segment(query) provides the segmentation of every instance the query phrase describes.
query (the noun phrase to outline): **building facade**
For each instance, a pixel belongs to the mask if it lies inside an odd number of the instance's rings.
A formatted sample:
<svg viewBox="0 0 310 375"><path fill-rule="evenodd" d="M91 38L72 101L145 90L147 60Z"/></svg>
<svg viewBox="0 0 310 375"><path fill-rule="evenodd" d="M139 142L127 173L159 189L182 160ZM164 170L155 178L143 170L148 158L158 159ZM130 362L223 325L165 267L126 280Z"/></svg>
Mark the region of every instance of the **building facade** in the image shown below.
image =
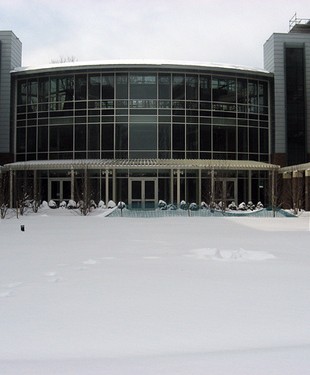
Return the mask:
<svg viewBox="0 0 310 375"><path fill-rule="evenodd" d="M272 162L283 167L280 171L282 177L281 192L281 202L287 202L287 206L300 206L310 209L309 189L310 155L310 57L310 21L306 19L298 19L295 15L290 21L290 31L286 33L275 33L267 40L264 46L264 67L274 75L274 128L272 138Z"/></svg>
<svg viewBox="0 0 310 375"><path fill-rule="evenodd" d="M310 154L310 119L307 115L310 111L310 101L306 98L310 98L310 23L301 23L296 20L291 26L290 33L275 33L268 39L264 46L264 68L274 74L274 106L275 126L273 158L275 162L281 165L293 165L305 163L309 160Z"/></svg>
<svg viewBox="0 0 310 375"><path fill-rule="evenodd" d="M15 177L17 186L33 190L33 174L35 170L36 190L41 199L59 201L71 199L79 200L87 180L87 196L96 201L109 199L125 201L130 207L155 207L159 199L171 203L208 201L212 200L225 202L249 200L267 200L268 172L274 168L269 164L270 150L270 91L272 76L269 72L235 67L149 62L139 62L108 62L92 64L75 63L31 69L15 69L12 74L15 105L13 117L15 132Z"/></svg>
<svg viewBox="0 0 310 375"><path fill-rule="evenodd" d="M3 143L12 154L13 161L2 166L2 200L13 206L25 195L38 200L54 201L59 204L63 200L123 201L131 208L155 208L160 200L176 204L183 200L187 202L223 202L226 206L233 201L237 203L244 201L262 202L266 205L295 206L309 208L310 132L309 114L310 80L310 22L294 18L289 33L272 35L264 45L265 70L231 66L164 61L107 61L91 63L76 62L24 68L18 66L18 59L12 57L10 90L11 110L8 123L1 122L1 131L9 130L10 142L3 138Z"/></svg>

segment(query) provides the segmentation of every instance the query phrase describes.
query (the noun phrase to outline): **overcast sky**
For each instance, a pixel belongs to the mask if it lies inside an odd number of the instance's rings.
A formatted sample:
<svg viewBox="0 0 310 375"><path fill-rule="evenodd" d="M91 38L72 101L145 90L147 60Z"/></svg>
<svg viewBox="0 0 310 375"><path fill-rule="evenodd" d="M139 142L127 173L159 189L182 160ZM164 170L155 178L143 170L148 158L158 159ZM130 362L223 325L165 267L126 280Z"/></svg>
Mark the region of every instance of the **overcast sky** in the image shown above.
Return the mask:
<svg viewBox="0 0 310 375"><path fill-rule="evenodd" d="M114 59L162 59L233 64L263 68L263 45L273 32L287 32L289 28L289 20L296 12L298 18L310 18L310 0L216 0L63 0L0 0L0 29L13 31L23 43L23 66L47 64L61 57L73 56L79 61Z"/></svg>

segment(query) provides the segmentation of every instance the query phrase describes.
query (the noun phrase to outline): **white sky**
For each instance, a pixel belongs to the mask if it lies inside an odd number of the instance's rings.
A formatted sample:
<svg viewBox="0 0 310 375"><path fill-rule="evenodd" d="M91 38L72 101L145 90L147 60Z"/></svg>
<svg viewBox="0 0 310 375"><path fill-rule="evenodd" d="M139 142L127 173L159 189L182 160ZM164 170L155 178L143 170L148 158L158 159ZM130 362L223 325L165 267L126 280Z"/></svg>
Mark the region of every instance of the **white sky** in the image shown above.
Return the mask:
<svg viewBox="0 0 310 375"><path fill-rule="evenodd" d="M23 66L36 65L48 63L60 57L73 56L79 61L111 59L162 59L235 64L263 68L263 45L273 32L287 32L290 18L296 13L299 18L310 18L310 0L247 0L134 0L0 0L0 29L13 31L23 43Z"/></svg>

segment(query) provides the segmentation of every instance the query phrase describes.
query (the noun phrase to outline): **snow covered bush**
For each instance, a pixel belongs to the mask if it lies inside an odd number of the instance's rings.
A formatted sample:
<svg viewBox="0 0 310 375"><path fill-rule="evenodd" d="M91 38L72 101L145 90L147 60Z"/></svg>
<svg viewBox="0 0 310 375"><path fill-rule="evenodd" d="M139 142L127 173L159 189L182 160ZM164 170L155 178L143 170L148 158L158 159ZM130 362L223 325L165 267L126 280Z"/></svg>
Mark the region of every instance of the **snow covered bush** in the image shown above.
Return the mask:
<svg viewBox="0 0 310 375"><path fill-rule="evenodd" d="M229 209L232 210L237 210L237 206L235 202L233 200L228 206Z"/></svg>
<svg viewBox="0 0 310 375"><path fill-rule="evenodd" d="M40 208L45 208L49 207L48 203L46 202L48 201L42 201L41 206L40 204Z"/></svg>
<svg viewBox="0 0 310 375"><path fill-rule="evenodd" d="M77 208L80 210L81 214L82 214L86 215L87 213L86 205L83 200L80 200L77 204Z"/></svg>
<svg viewBox="0 0 310 375"><path fill-rule="evenodd" d="M165 201L161 200L159 200L158 207L160 210L167 210L167 203Z"/></svg>
<svg viewBox="0 0 310 375"><path fill-rule="evenodd" d="M210 207L209 207L211 211L215 211L213 210L217 208L217 206L215 202L210 202Z"/></svg>
<svg viewBox="0 0 310 375"><path fill-rule="evenodd" d="M66 208L67 205L65 201L63 201L59 204L59 208Z"/></svg>
<svg viewBox="0 0 310 375"><path fill-rule="evenodd" d="M218 209L223 210L224 210L225 206L225 205L221 200L218 204Z"/></svg>
<svg viewBox="0 0 310 375"><path fill-rule="evenodd" d="M68 205L67 203L67 208L69 209L73 209L77 208L77 205L75 201L73 200L69 200Z"/></svg>
<svg viewBox="0 0 310 375"><path fill-rule="evenodd" d="M50 200L48 204L49 207L53 209L57 208L57 205L55 201L54 200Z"/></svg>
<svg viewBox="0 0 310 375"><path fill-rule="evenodd" d="M105 202L101 200L100 200L98 204L98 207L102 209L105 209L106 207Z"/></svg>
<svg viewBox="0 0 310 375"><path fill-rule="evenodd" d="M117 207L122 210L125 208L126 208L126 204L122 201L118 202L118 203Z"/></svg>
<svg viewBox="0 0 310 375"><path fill-rule="evenodd" d="M255 208L255 206L252 201L249 201L247 205L247 209L252 210L252 212Z"/></svg>
<svg viewBox="0 0 310 375"><path fill-rule="evenodd" d="M174 204L171 204L167 205L167 210L177 210L177 208Z"/></svg>
<svg viewBox="0 0 310 375"><path fill-rule="evenodd" d="M263 206L262 202L259 201L256 206L256 209L260 209L264 208L264 204Z"/></svg>
<svg viewBox="0 0 310 375"><path fill-rule="evenodd" d="M201 209L208 209L209 207L206 202L202 201L200 205Z"/></svg>
<svg viewBox="0 0 310 375"><path fill-rule="evenodd" d="M97 205L94 200L90 200L89 205L90 208L95 208L96 210L97 206Z"/></svg>
<svg viewBox="0 0 310 375"><path fill-rule="evenodd" d="M243 202L239 204L238 209L242 211L246 211L247 210L247 206L246 206L245 202Z"/></svg>
<svg viewBox="0 0 310 375"><path fill-rule="evenodd" d="M185 210L189 209L188 208L188 205L187 204L183 199L180 203L180 209Z"/></svg>
<svg viewBox="0 0 310 375"><path fill-rule="evenodd" d="M31 203L31 206L34 213L37 213L39 208L39 201L37 199L33 199Z"/></svg>
<svg viewBox="0 0 310 375"><path fill-rule="evenodd" d="M189 209L192 211L198 211L199 210L199 206L195 203L194 202L189 205Z"/></svg>
<svg viewBox="0 0 310 375"><path fill-rule="evenodd" d="M108 206L108 210L109 209L116 207L116 205L114 201L112 200L111 199L108 203L107 208Z"/></svg>

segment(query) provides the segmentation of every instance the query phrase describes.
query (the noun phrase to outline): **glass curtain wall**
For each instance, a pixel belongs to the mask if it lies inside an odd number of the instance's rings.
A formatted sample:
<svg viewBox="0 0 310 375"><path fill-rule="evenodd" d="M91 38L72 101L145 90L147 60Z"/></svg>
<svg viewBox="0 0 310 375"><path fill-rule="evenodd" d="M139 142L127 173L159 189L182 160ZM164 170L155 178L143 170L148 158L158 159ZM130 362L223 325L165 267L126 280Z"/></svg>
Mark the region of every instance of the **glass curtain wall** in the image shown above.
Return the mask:
<svg viewBox="0 0 310 375"><path fill-rule="evenodd" d="M268 143L268 81L246 77L246 75L230 75L181 71L141 71L79 73L57 76L36 76L17 79L16 150L16 161L29 160L70 159L156 158L179 159L225 159L254 160L268 162L269 156Z"/></svg>

